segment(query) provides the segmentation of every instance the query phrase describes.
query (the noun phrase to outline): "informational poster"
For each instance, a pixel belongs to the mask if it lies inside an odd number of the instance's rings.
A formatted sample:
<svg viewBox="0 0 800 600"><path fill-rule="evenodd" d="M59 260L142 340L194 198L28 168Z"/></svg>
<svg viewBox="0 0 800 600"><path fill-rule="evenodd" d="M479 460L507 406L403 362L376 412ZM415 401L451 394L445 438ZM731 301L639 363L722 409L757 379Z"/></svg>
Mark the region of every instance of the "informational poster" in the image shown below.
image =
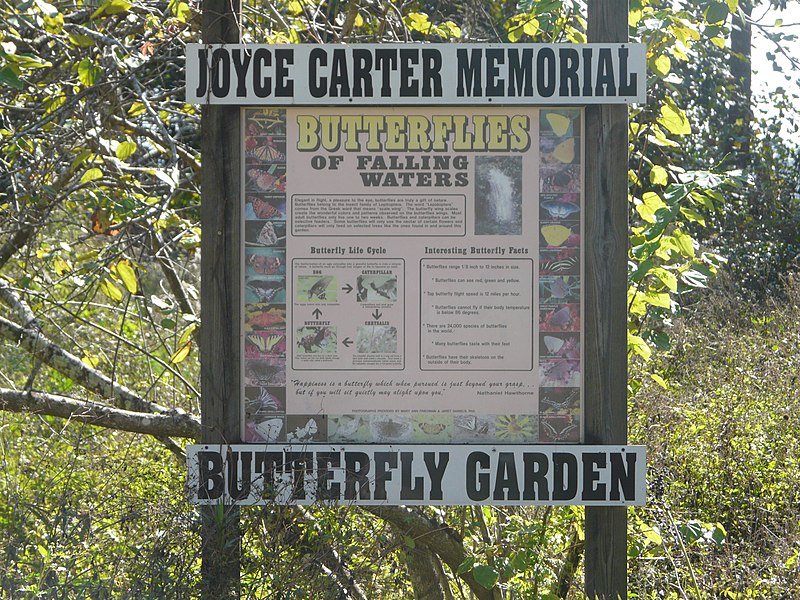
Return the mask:
<svg viewBox="0 0 800 600"><path fill-rule="evenodd" d="M256 107L243 109L243 306L242 440L254 444L571 444L582 442L583 304L583 108L571 107L358 107Z"/></svg>

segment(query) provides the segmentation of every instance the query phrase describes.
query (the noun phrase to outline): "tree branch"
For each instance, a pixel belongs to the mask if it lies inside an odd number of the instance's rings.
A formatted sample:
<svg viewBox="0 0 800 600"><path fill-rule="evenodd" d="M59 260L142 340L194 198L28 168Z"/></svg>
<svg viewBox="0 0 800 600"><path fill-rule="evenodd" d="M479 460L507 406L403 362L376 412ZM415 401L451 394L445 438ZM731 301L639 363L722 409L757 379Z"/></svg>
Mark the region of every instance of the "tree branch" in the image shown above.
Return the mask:
<svg viewBox="0 0 800 600"><path fill-rule="evenodd" d="M0 316L0 337L16 343L23 349L63 375L76 381L85 388L98 394L105 398L113 398L122 409L143 413L154 413L174 416L176 420L181 421L186 431L192 431L199 426L199 419L178 408L170 408L145 400L124 386L114 381L99 371L85 364L78 358L51 341L41 333L30 327L24 328Z"/></svg>
<svg viewBox="0 0 800 600"><path fill-rule="evenodd" d="M444 524L434 522L419 511L404 507L376 506L364 506L365 510L387 521L414 539L416 543L423 544L442 559L446 563L453 573L458 573L458 568L467 557L461 540L455 532ZM493 593L482 586L476 581L470 571L459 575L467 584L478 600L493 600Z"/></svg>
<svg viewBox="0 0 800 600"><path fill-rule="evenodd" d="M119 409L105 404L89 401L81 401L69 397L47 393L0 388L0 410L53 416L107 428L151 435L157 437L177 437L198 439L200 435L200 425L189 422L177 414L170 415L162 414L157 415L141 413Z"/></svg>

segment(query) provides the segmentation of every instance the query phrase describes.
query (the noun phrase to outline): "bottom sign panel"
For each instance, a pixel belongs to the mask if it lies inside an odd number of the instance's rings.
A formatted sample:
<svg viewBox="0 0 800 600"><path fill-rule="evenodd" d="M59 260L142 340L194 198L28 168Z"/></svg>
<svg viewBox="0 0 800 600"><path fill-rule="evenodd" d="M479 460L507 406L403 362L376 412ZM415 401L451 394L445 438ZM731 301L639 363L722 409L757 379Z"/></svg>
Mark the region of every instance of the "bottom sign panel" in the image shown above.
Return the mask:
<svg viewBox="0 0 800 600"><path fill-rule="evenodd" d="M190 502L196 504L312 504L317 502L359 505L464 505L475 504L508 505L643 505L645 501L645 449L641 446L531 445L346 445L242 445L192 445L187 447L188 491Z"/></svg>

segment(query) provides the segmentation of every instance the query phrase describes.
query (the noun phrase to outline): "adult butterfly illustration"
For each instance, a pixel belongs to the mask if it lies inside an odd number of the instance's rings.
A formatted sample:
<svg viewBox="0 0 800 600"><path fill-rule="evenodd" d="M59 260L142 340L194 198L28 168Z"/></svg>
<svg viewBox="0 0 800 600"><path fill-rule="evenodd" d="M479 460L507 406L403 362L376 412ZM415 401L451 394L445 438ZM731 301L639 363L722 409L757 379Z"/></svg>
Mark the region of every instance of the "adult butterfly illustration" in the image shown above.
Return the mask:
<svg viewBox="0 0 800 600"><path fill-rule="evenodd" d="M266 143L248 150L247 155L251 158L255 158L263 162L283 162L286 158L284 153L279 150L272 143L272 138L268 138Z"/></svg>
<svg viewBox="0 0 800 600"><path fill-rule="evenodd" d="M559 308L557 307L550 311L544 314L541 322L543 331L548 330L553 330L557 331L562 330L567 330L573 324L574 318L571 306L567 305Z"/></svg>
<svg viewBox="0 0 800 600"><path fill-rule="evenodd" d="M556 388L543 393L540 402L545 408L553 410L564 410L575 406L579 399L579 388ZM560 398L562 390L569 390Z"/></svg>
<svg viewBox="0 0 800 600"><path fill-rule="evenodd" d="M540 268L540 272L562 273L574 270L578 265L579 258L576 254L565 258L558 258L542 260Z"/></svg>
<svg viewBox="0 0 800 600"><path fill-rule="evenodd" d="M559 427L555 419L548 419L542 418L541 425L548 440L559 442L564 441L574 441L578 436L578 423L569 417L564 425Z"/></svg>
<svg viewBox="0 0 800 600"><path fill-rule="evenodd" d="M247 282L247 287L251 289L262 302L271 302L284 288L283 283L279 281L263 280L255 280Z"/></svg>
<svg viewBox="0 0 800 600"><path fill-rule="evenodd" d="M266 353L281 354L285 349L285 335L276 333L268 336L254 335L249 335L246 337L247 343L257 348L259 352Z"/></svg>
<svg viewBox="0 0 800 600"><path fill-rule="evenodd" d="M572 214L580 211L580 207L572 202L558 200L556 199L541 201L541 206L549 213L551 217L561 219L570 217Z"/></svg>

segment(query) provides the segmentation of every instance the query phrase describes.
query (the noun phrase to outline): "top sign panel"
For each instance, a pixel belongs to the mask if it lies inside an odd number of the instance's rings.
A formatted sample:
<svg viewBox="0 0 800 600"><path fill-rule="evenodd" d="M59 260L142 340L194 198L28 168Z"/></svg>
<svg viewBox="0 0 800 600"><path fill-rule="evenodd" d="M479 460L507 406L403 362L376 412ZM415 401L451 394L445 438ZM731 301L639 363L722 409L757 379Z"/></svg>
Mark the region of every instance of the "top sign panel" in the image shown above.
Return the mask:
<svg viewBox="0 0 800 600"><path fill-rule="evenodd" d="M188 44L187 49L187 102L195 104L268 105L510 105L573 105L645 102L646 68L644 44L411 44L321 45L214 45Z"/></svg>

